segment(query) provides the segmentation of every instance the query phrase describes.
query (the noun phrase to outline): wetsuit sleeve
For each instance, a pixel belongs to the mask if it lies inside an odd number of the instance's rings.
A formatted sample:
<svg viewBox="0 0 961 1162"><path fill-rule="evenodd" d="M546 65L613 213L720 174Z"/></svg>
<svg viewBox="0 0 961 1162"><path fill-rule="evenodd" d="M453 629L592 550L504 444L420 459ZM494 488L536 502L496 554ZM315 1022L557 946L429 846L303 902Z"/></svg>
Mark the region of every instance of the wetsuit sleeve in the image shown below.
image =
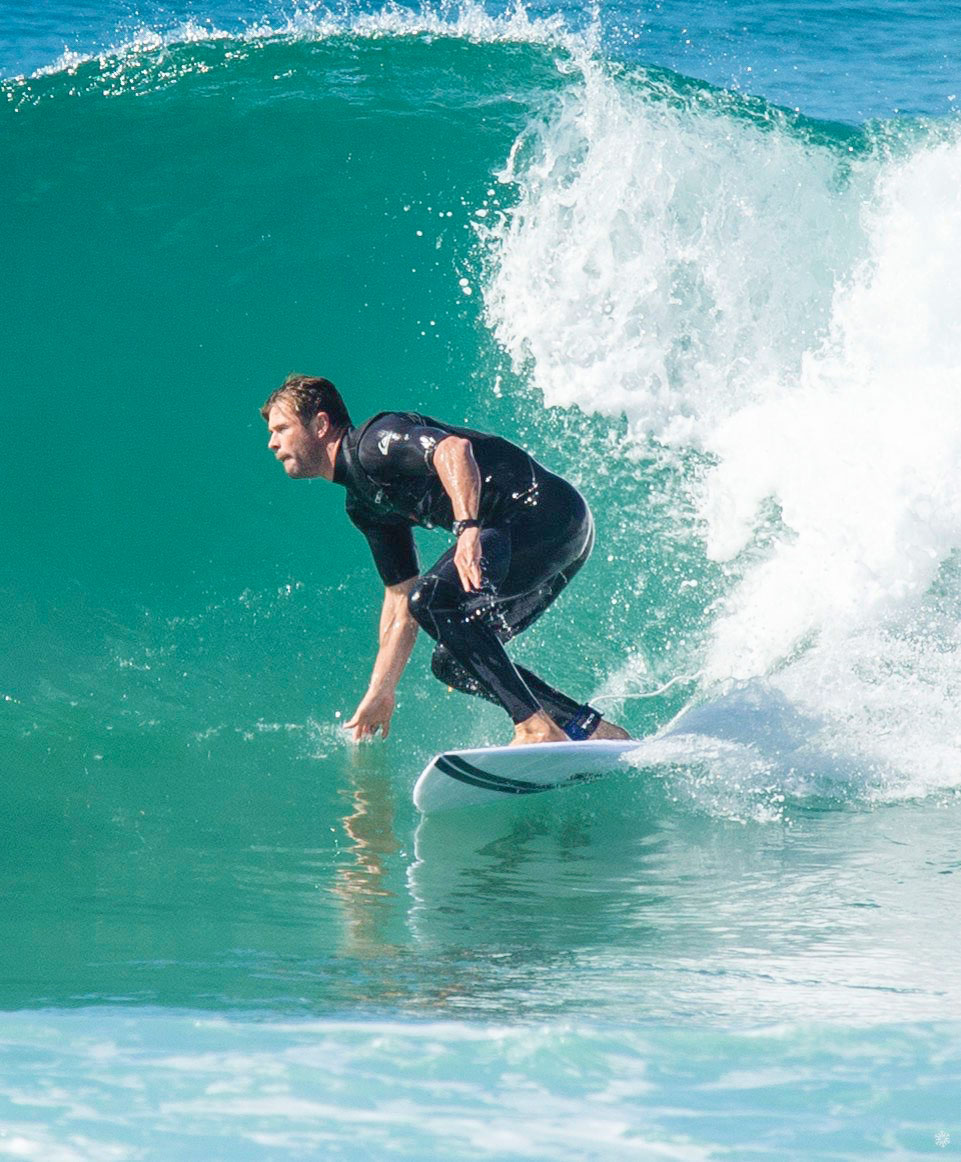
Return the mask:
<svg viewBox="0 0 961 1162"><path fill-rule="evenodd" d="M352 522L364 535L367 540L379 575L385 586L391 586L419 575L419 564L410 524L403 517L374 517L359 507L348 503L347 513Z"/></svg>
<svg viewBox="0 0 961 1162"><path fill-rule="evenodd" d="M403 477L421 477L434 474L433 457L436 445L451 433L424 421L424 417L411 413L386 413L373 422L364 434L358 446L358 455L362 468L374 479L386 481Z"/></svg>

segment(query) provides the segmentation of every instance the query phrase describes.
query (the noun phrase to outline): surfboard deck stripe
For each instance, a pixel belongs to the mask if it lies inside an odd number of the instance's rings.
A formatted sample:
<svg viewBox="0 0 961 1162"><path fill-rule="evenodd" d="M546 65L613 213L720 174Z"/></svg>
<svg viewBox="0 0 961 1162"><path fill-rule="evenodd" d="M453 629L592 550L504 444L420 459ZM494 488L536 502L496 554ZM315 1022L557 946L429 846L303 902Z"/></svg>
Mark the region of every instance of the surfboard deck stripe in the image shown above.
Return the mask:
<svg viewBox="0 0 961 1162"><path fill-rule="evenodd" d="M586 742L554 743L514 747L497 747L443 752L435 757L423 771L414 788L414 803L424 813L508 797L533 795L595 780L622 768L621 760L626 753L637 749L641 744L635 740L619 742L605 740L597 743Z"/></svg>
<svg viewBox="0 0 961 1162"><path fill-rule="evenodd" d="M522 782L487 772L467 762L458 756L445 754L435 759L435 768L461 782L511 794L529 794L555 789L559 784L534 784Z"/></svg>

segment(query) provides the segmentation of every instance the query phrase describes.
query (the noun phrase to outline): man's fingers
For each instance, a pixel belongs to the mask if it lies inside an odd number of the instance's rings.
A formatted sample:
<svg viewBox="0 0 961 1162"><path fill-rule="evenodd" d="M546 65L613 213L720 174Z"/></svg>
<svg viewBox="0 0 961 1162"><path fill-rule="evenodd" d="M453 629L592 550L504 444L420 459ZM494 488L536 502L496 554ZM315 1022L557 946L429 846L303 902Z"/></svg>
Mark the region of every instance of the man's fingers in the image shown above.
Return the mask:
<svg viewBox="0 0 961 1162"><path fill-rule="evenodd" d="M358 742L374 737L379 729L383 738L387 738L389 731L389 721L376 721L370 722L363 720L359 713L353 716L350 720L343 724L343 728L352 732L353 741Z"/></svg>
<svg viewBox="0 0 961 1162"><path fill-rule="evenodd" d="M345 725L344 729L351 730L352 742L360 742L364 741L368 738L373 736L375 730L362 726L356 726L352 728Z"/></svg>
<svg viewBox="0 0 961 1162"><path fill-rule="evenodd" d="M454 561L463 589L468 592L481 589L483 583L483 577L479 559L469 559L464 563L455 556Z"/></svg>
<svg viewBox="0 0 961 1162"><path fill-rule="evenodd" d="M470 573L468 568L464 566L455 558L454 562L459 576L460 581L464 590L470 592L474 587Z"/></svg>

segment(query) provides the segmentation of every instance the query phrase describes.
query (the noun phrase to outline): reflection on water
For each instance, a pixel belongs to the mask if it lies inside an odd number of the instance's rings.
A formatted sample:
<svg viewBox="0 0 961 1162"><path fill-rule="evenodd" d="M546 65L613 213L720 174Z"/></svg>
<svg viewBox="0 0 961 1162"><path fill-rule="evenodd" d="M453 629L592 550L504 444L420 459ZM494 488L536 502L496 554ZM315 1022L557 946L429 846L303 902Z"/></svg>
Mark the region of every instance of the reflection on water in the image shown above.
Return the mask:
<svg viewBox="0 0 961 1162"><path fill-rule="evenodd" d="M141 782L106 762L69 810L23 812L0 856L6 906L0 918L0 1002L5 1008L98 1001L368 1015L405 1015L538 1021L552 1015L626 1022L688 1017L731 1025L812 1017L828 1020L930 1020L961 1013L961 981L951 917L961 911L961 875L957 855L957 802L787 811L777 821L737 822L699 813L676 795L679 770L628 771L603 781L514 802L420 820L409 799L413 778L392 746L326 748L323 762L303 755L299 734L281 755L275 737L226 736L188 767ZM261 778L236 781L237 762L263 758Z"/></svg>
<svg viewBox="0 0 961 1162"><path fill-rule="evenodd" d="M873 1020L880 1006L889 1019L920 1019L961 1012L961 987L943 921L959 903L950 811L904 808L877 811L798 814L775 825L723 823L670 807L661 788L641 773L620 785L605 784L524 803L424 820L417 829L415 856L408 869L410 941L425 954L455 959L472 950L471 990L477 1009L502 1015L588 1012L618 1021L686 1015L734 1023L795 1019L800 1011L824 1020Z"/></svg>
<svg viewBox="0 0 961 1162"><path fill-rule="evenodd" d="M340 799L347 802L347 812L341 820L353 861L338 864L334 872L332 891L343 903L343 927L340 953L346 956L386 956L397 951L387 931L397 895L390 886L390 858L400 850L400 844L395 832L395 802L389 767L381 749L365 744L348 751L348 784L339 790Z"/></svg>

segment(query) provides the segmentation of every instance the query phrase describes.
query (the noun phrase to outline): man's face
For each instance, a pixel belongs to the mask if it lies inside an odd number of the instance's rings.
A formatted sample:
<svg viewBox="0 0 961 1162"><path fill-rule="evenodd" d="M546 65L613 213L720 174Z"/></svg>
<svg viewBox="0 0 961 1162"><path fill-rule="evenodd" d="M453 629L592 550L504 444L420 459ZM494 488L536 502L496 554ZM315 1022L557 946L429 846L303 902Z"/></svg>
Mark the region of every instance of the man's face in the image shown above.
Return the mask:
<svg viewBox="0 0 961 1162"><path fill-rule="evenodd" d="M268 413L269 448L283 465L288 476L292 478L314 477L322 474L324 441L322 437L328 426L326 414L321 413L305 425L293 410L283 403L275 403Z"/></svg>

